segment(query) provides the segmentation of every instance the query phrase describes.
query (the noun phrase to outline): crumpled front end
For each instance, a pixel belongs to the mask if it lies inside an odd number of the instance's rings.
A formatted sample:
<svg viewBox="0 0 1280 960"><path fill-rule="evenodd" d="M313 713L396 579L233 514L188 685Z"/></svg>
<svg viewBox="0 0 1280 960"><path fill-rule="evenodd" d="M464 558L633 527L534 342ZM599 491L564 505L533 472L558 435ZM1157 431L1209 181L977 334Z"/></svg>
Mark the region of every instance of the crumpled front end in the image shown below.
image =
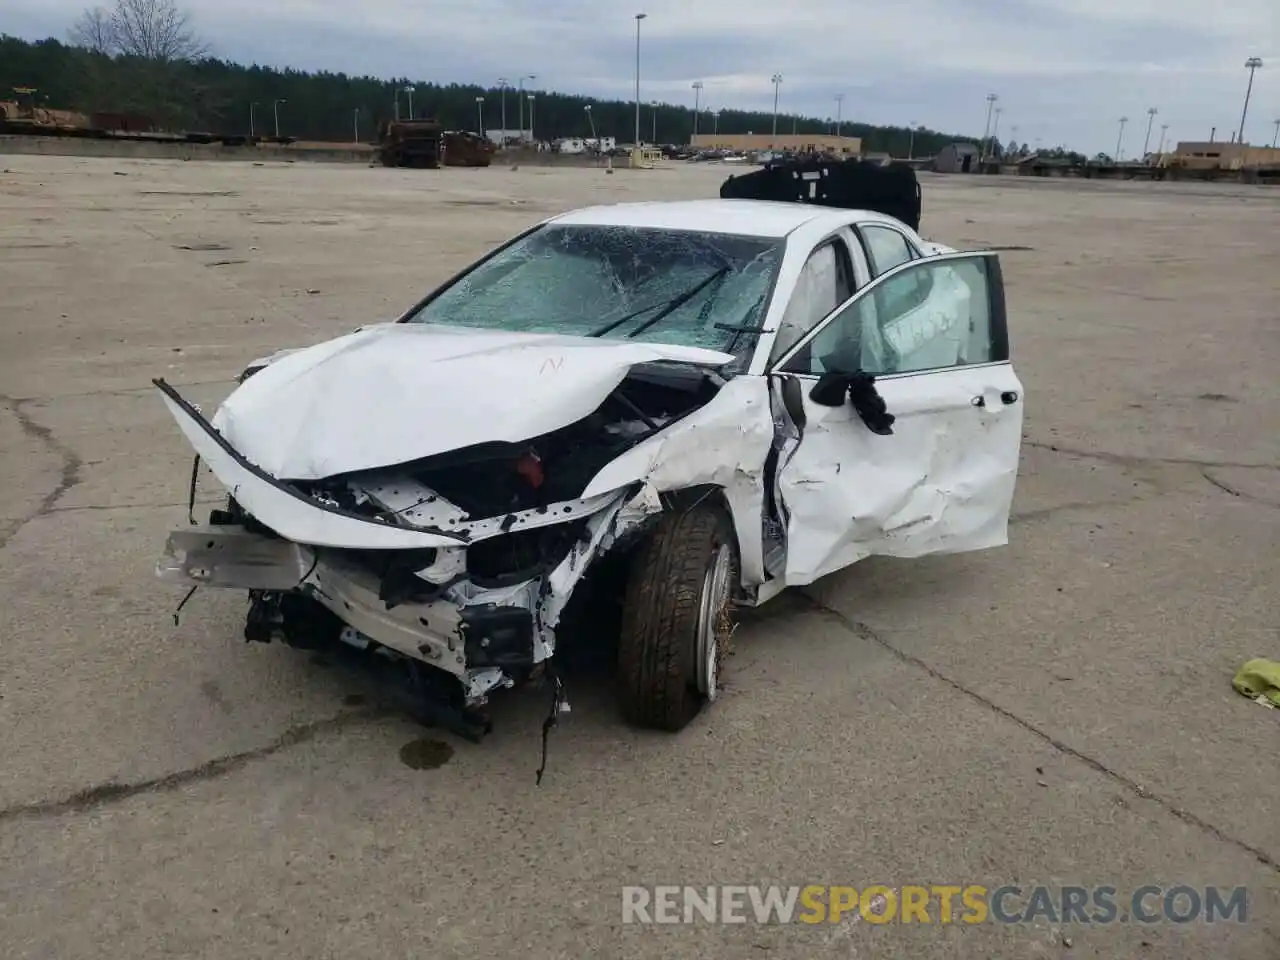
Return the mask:
<svg viewBox="0 0 1280 960"><path fill-rule="evenodd" d="M476 705L493 689L518 683L554 654L562 614L589 567L664 511L659 489L638 473L604 469L646 449L646 440L666 442L665 427L703 408L725 382L706 371L685 367L629 382L620 402L527 443L489 442L380 468L316 479L283 480L254 465L170 385L157 381L167 407L199 457L231 494L227 510L214 510L207 523L172 532L156 569L160 579L174 584L248 590L251 600L245 638L313 648L327 637L433 666L458 678L465 704ZM752 443L769 442L761 428Z"/></svg>

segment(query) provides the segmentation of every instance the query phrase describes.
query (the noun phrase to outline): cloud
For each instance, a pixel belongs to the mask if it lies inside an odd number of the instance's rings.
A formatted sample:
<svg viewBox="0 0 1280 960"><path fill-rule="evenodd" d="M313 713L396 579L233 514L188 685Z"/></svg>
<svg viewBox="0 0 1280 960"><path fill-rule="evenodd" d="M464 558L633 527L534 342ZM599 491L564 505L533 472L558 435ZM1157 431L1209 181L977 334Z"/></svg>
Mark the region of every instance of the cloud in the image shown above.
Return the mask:
<svg viewBox="0 0 1280 960"><path fill-rule="evenodd" d="M1172 138L1204 139L1215 126L1223 139L1238 126L1246 84L1245 57L1257 55L1269 61L1256 77L1247 135L1254 142L1271 142L1271 121L1280 115L1280 6L1273 0L1238 0L1212 9L1192 0L988 0L973 4L923 0L902 4L848 0L807 0L802 4L716 0L638 0L647 17L641 24L641 99L693 103L692 81L703 80L706 106L771 109L773 72L782 72L781 110L819 116L834 115L836 93L844 93L844 118L980 134L986 119L986 93L1000 95L1002 135L1017 127L1019 140L1069 144L1088 151L1114 151L1119 116L1130 115L1127 154L1140 149L1147 108L1155 105ZM528 86L627 99L634 95L636 11L591 0L365 0L359 5L340 0L185 0L194 24L219 55L231 60L435 81L492 84L500 76L538 75ZM4 30L29 38L62 35L84 4L68 0L7 0Z"/></svg>

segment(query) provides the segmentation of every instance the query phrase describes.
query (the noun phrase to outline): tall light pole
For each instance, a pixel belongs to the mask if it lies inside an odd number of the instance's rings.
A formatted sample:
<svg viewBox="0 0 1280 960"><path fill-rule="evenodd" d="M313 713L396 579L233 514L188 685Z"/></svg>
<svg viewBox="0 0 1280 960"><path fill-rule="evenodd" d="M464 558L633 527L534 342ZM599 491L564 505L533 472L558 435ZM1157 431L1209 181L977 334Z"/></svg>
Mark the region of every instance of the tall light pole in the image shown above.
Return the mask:
<svg viewBox="0 0 1280 960"><path fill-rule="evenodd" d="M991 122L994 105L998 99L998 95L994 93L990 93L985 98L988 104L988 108L986 122L984 129L983 140L983 155L981 159L985 159L986 154L989 144L989 138L991 126Z"/></svg>
<svg viewBox="0 0 1280 960"><path fill-rule="evenodd" d="M528 94L527 98L529 106L529 135L532 142L535 138L534 121L535 99L535 94Z"/></svg>
<svg viewBox="0 0 1280 960"><path fill-rule="evenodd" d="M275 130L275 136L277 140L280 138L280 127L278 106L282 103L287 103L287 99L280 98L273 101L273 107Z"/></svg>
<svg viewBox="0 0 1280 960"><path fill-rule="evenodd" d="M1119 131L1115 156L1115 162L1119 163L1122 158L1122 146L1124 130L1129 118L1126 116L1119 119Z"/></svg>
<svg viewBox="0 0 1280 960"><path fill-rule="evenodd" d="M1148 153L1149 141L1155 117L1158 113L1157 108L1152 107L1147 109L1148 119L1148 124L1144 141L1142 155L1144 161Z"/></svg>
<svg viewBox="0 0 1280 960"><path fill-rule="evenodd" d="M413 96L414 88L411 84L404 87L405 92L408 94L409 112L409 120L414 120L414 115Z"/></svg>
<svg viewBox="0 0 1280 960"><path fill-rule="evenodd" d="M845 96L842 92L835 95L835 100L837 108L835 135L838 139L841 135L842 117L842 104Z"/></svg>
<svg viewBox="0 0 1280 960"><path fill-rule="evenodd" d="M354 143L360 143L359 130L360 107L355 107L353 113L353 123Z"/></svg>
<svg viewBox="0 0 1280 960"><path fill-rule="evenodd" d="M991 152L994 158L996 154L996 148L998 145L998 131L1000 119L1003 109L997 106L994 111L994 124L992 132L992 148Z"/></svg>
<svg viewBox="0 0 1280 960"><path fill-rule="evenodd" d="M656 145L657 141L656 131L657 133L657 123L658 109L659 105L657 101L651 101L650 104L651 108L652 132L651 143Z"/></svg>
<svg viewBox="0 0 1280 960"><path fill-rule="evenodd" d="M497 80L500 90L500 118L502 131L501 138L505 143L499 145L505 145L506 131L507 130L505 109L506 103L506 91L509 86L509 80L505 77L501 77Z"/></svg>
<svg viewBox="0 0 1280 960"><path fill-rule="evenodd" d="M250 123L249 134L251 138L255 135L255 109L258 104L255 102L251 102L250 107Z"/></svg>
<svg viewBox="0 0 1280 960"><path fill-rule="evenodd" d="M1159 144L1157 150L1157 154L1162 156L1164 151L1164 146L1169 125L1167 124L1162 124Z"/></svg>
<svg viewBox="0 0 1280 960"><path fill-rule="evenodd" d="M713 136L718 136L718 124L721 112L720 110L715 110L713 113Z"/></svg>
<svg viewBox="0 0 1280 960"><path fill-rule="evenodd" d="M778 108L780 85L784 79L782 73L776 73L770 77L775 89L772 126L772 135L776 140L777 132ZM776 146L772 143L771 146Z"/></svg>
<svg viewBox="0 0 1280 960"><path fill-rule="evenodd" d="M596 132L592 110L592 106L588 104L583 108L589 123L592 138L596 141L597 147L599 146L599 139Z"/></svg>
<svg viewBox="0 0 1280 960"><path fill-rule="evenodd" d="M1273 139L1272 147L1273 149L1277 147L1277 143L1280 142L1280 119L1274 120L1275 132Z"/></svg>
<svg viewBox="0 0 1280 960"><path fill-rule="evenodd" d="M910 133L908 153L908 160L913 159L914 149L914 142L917 125L916 121L911 121L910 126Z"/></svg>
<svg viewBox="0 0 1280 960"><path fill-rule="evenodd" d="M697 137L699 116L700 110L700 97L704 84L701 80L693 82L692 88L695 92L695 103L693 119L693 137Z"/></svg>
<svg viewBox="0 0 1280 960"><path fill-rule="evenodd" d="M636 27L635 76L635 116L634 149L639 150L640 146L640 114L641 110L640 91L640 49L641 21L647 18L647 14L642 12L634 15Z"/></svg>
<svg viewBox="0 0 1280 960"><path fill-rule="evenodd" d="M485 98L482 96L477 96L475 99L477 105L478 113L479 132L482 138L484 135L484 118L483 111Z"/></svg>
<svg viewBox="0 0 1280 960"><path fill-rule="evenodd" d="M1255 71L1263 66L1263 62L1260 57L1251 57L1245 62L1245 66L1249 71L1249 79L1243 107L1238 139L1242 145L1244 142L1244 129L1254 77Z"/></svg>
<svg viewBox="0 0 1280 960"><path fill-rule="evenodd" d="M519 128L520 132L519 138L523 142L525 138L524 115L523 109L525 97L523 83L527 80L532 80L536 79L536 75L523 75L518 81ZM530 137L533 135L531 131Z"/></svg>

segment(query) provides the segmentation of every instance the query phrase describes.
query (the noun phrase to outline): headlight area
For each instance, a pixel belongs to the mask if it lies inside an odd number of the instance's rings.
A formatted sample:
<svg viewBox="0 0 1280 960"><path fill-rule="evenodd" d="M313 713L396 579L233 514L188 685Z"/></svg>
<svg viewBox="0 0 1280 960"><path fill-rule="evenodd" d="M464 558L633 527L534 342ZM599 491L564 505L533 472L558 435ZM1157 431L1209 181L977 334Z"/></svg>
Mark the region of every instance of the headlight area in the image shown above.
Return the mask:
<svg viewBox="0 0 1280 960"><path fill-rule="evenodd" d="M340 644L393 659L409 660L411 674L422 664L453 675L455 683L432 677L435 687L450 687L459 708L480 708L494 688L515 686L535 676L554 653L558 620L583 575L616 539L618 511L628 495L620 490L613 500L585 515L538 527L499 533L463 546L412 550L368 550L305 547L267 535L252 534L241 524L175 532L171 542L182 542L186 551L170 567L216 575L218 586L232 586L220 572L237 575L259 557L282 567L263 547L266 541L289 562L296 586L281 590L285 576L249 583L250 603L244 639L259 642L279 641L298 649L317 650ZM244 575L259 579L268 572L259 567Z"/></svg>

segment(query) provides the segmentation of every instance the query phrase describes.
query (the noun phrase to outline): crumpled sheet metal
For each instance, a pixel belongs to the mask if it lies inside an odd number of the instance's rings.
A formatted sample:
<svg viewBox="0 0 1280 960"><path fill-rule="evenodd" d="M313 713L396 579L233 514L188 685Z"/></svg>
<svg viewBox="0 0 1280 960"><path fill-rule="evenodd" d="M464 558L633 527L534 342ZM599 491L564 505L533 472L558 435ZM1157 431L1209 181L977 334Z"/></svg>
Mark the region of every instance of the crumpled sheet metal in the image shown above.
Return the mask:
<svg viewBox="0 0 1280 960"><path fill-rule="evenodd" d="M708 404L661 432L640 443L604 467L588 485L582 496L589 497L639 481L659 494L704 485L721 487L738 536L743 583L751 585L764 581L761 530L764 507L764 466L773 441L774 425L770 406L768 382L764 377L743 376L729 380Z"/></svg>
<svg viewBox="0 0 1280 960"><path fill-rule="evenodd" d="M717 368L732 360L731 355L697 348L627 341L455 328L433 325L393 324L375 326L280 357L253 375L228 397L212 419L212 424L237 451L274 478L306 481L390 467L484 442L521 442L569 425L596 410L637 364L662 360L690 361Z"/></svg>
<svg viewBox="0 0 1280 960"><path fill-rule="evenodd" d="M961 552L1005 545L1008 541L1007 521L1016 482L1021 433L1021 405L1001 405L999 385L1018 392L1021 387L1009 366L978 371L966 370L877 381L877 387L896 418L891 436L880 436L868 430L850 404L826 408L803 396L806 421L800 441L789 440L782 453L778 490L787 515L788 549L785 574L788 585L804 585L873 554L913 559L927 554ZM992 392L984 408L974 408L973 397Z"/></svg>

